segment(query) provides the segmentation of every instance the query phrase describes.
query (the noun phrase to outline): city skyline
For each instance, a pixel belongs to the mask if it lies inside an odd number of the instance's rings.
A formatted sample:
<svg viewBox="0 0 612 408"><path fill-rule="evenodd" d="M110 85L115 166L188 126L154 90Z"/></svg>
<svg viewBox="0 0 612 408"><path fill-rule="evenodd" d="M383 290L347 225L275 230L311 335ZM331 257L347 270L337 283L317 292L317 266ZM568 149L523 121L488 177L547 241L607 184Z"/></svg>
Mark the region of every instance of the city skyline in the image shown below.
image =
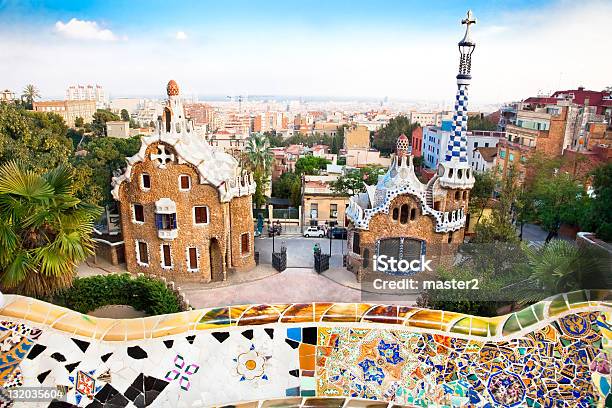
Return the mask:
<svg viewBox="0 0 612 408"><path fill-rule="evenodd" d="M46 98L64 95L66 86L77 83L101 83L112 97L162 95L158 82L173 78L191 95L266 95L338 99L348 98L441 101L452 100L457 53L456 44L464 32L457 18L470 6L479 22L472 31L476 42L474 78L471 94L475 105L504 102L554 90L584 87L598 91L609 85L606 69L612 66L612 57L602 50L597 40L612 35L612 27L604 22L612 16L612 4L594 1L578 5L563 1L548 1L533 5L528 2L514 2L510 5L475 1L465 4L445 4L436 10L426 9L423 5L389 1L376 6L365 3L313 3L289 6L276 2L253 4L238 2L231 8L209 3L186 3L167 8L163 3L109 3L93 2L87 5L71 2L21 3L3 0L0 4L0 44L2 87L19 92L26 83L34 83ZM561 52L583 57L560 59Z"/></svg>

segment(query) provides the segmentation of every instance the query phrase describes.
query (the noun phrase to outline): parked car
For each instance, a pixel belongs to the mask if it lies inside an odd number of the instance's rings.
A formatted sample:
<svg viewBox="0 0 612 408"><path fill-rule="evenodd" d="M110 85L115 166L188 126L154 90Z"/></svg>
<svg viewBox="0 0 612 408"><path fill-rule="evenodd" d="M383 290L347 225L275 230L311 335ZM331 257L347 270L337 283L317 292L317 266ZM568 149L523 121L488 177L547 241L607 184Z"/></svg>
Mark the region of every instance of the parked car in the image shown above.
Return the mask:
<svg viewBox="0 0 612 408"><path fill-rule="evenodd" d="M330 229L329 229L327 233L328 238L339 239L347 239L348 232L347 228L343 227L334 227Z"/></svg>
<svg viewBox="0 0 612 408"><path fill-rule="evenodd" d="M304 232L304 237L324 237L325 235L324 231L318 227L316 226L309 226Z"/></svg>

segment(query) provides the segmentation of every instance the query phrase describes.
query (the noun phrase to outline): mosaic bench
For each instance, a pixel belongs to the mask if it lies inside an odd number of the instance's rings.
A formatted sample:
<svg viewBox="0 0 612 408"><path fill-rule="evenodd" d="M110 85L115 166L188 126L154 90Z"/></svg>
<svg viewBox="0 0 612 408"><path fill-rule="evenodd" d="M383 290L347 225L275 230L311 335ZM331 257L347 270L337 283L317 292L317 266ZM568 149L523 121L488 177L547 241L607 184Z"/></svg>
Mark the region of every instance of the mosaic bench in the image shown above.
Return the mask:
<svg viewBox="0 0 612 408"><path fill-rule="evenodd" d="M612 291L579 291L557 296L514 313L491 319L449 312L390 305L322 303L231 306L136 319L108 319L91 317L30 298L6 295L0 312L0 388L0 406L91 407L190 407L234 405L244 407L375 407L398 406L437 407L567 407L611 406L610 377ZM49 387L66 396L64 401L51 401L27 404L11 400L9 390L19 387Z"/></svg>

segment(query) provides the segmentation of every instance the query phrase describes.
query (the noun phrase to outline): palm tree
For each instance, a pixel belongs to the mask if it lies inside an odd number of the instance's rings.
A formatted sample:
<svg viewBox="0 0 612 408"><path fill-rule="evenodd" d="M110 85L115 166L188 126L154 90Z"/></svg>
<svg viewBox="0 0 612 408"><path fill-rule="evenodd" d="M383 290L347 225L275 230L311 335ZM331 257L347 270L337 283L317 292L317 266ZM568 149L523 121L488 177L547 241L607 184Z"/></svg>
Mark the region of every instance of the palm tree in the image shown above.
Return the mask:
<svg viewBox="0 0 612 408"><path fill-rule="evenodd" d="M23 89L22 94L22 99L26 99L25 100L27 107L31 109L33 106L33 102L38 98L41 96L38 89L32 84L29 84Z"/></svg>
<svg viewBox="0 0 612 408"><path fill-rule="evenodd" d="M602 289L610 287L610 280L612 274L609 255L603 251L598 251L589 247L578 246L572 242L561 240L554 240L539 249L535 249L523 246L528 259L527 267L531 273L521 297L524 300L520 303L530 303L541 300L553 295L583 289Z"/></svg>
<svg viewBox="0 0 612 408"><path fill-rule="evenodd" d="M259 207L266 203L264 193L266 189L268 181L268 178L271 172L272 159L272 155L269 142L266 136L258 133L253 133L247 140L245 147L246 158L248 162L248 166L253 173L257 186L254 198L255 204Z"/></svg>
<svg viewBox="0 0 612 408"><path fill-rule="evenodd" d="M62 165L42 175L29 170L25 170L15 162L8 162L0 167L0 286L24 295L39 297L43 297L55 294L60 290L71 285L76 265L93 253L94 244L91 238L94 220L102 213L99 207L84 203L74 196L73 176L70 169Z"/></svg>

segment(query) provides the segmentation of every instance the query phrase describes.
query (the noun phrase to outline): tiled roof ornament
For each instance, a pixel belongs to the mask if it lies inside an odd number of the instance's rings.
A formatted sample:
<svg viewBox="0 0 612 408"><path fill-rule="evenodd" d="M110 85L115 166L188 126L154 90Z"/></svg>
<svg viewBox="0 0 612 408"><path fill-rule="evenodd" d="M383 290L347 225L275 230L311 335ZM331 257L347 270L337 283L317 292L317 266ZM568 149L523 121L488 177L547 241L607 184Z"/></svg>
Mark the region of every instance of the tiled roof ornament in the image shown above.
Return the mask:
<svg viewBox="0 0 612 408"><path fill-rule="evenodd" d="M178 96L179 94L179 89L178 85L175 80L170 80L167 85L167 95L170 96Z"/></svg>
<svg viewBox="0 0 612 408"><path fill-rule="evenodd" d="M167 165L174 162L191 164L198 172L200 184L209 184L215 186L219 192L221 202L227 202L235 197L248 195L254 193L256 185L250 173L243 174L237 160L229 154L221 151L217 151L210 146L203 135L199 134L192 121L186 118L184 108L180 97L178 84L174 80L170 80L166 86L168 97L162 115L157 124L155 132L142 138L140 151L128 159L128 164L124 173L113 178L113 197L119 200L119 189L122 182L131 180L133 166L147 158L157 162L159 168L165 169ZM153 152L148 152L148 146L158 144L157 150Z"/></svg>
<svg viewBox="0 0 612 408"><path fill-rule="evenodd" d="M398 139L396 145L396 153L398 157L403 157L409 155L411 149L409 140L405 134L401 134Z"/></svg>

